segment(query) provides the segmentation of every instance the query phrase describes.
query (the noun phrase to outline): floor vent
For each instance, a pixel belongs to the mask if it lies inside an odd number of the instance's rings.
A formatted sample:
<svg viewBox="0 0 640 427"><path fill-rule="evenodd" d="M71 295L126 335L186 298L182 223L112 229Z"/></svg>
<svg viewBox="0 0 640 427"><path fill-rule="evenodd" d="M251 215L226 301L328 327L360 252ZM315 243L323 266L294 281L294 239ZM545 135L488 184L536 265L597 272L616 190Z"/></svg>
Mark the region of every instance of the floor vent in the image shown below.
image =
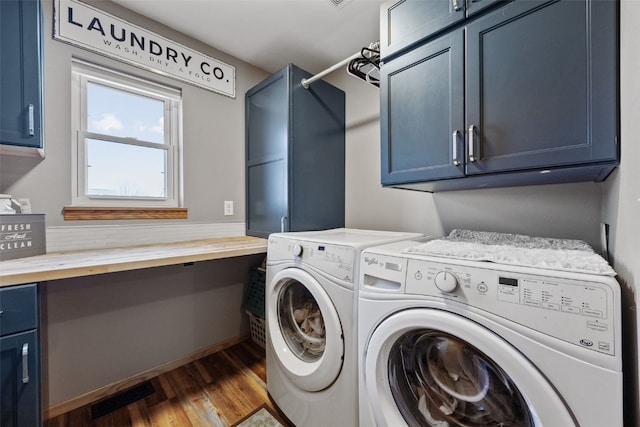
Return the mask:
<svg viewBox="0 0 640 427"><path fill-rule="evenodd" d="M92 419L96 419L110 413L127 405L150 395L154 393L154 388L150 382L146 382L139 385L121 392L95 404L91 405Z"/></svg>

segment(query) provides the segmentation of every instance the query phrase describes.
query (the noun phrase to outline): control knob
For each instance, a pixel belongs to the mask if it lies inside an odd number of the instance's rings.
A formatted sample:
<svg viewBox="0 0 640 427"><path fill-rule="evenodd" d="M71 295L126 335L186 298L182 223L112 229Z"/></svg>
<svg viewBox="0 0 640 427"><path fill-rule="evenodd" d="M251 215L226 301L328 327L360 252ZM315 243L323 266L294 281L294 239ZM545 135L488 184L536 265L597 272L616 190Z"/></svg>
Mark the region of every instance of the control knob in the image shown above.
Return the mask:
<svg viewBox="0 0 640 427"><path fill-rule="evenodd" d="M299 257L302 255L303 251L303 247L299 244L295 244L293 247L293 255L297 257Z"/></svg>
<svg viewBox="0 0 640 427"><path fill-rule="evenodd" d="M458 280L456 276L452 273L448 271L440 271L435 275L434 280L436 287L441 291L446 293L450 293L456 290L458 286Z"/></svg>

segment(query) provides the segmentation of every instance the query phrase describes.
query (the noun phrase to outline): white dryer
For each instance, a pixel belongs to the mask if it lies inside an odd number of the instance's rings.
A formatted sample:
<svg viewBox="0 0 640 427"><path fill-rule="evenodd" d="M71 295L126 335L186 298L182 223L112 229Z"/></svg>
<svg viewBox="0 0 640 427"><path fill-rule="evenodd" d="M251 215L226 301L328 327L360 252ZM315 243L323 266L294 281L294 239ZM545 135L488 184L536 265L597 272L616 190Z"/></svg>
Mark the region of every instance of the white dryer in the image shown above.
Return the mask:
<svg viewBox="0 0 640 427"><path fill-rule="evenodd" d="M619 285L613 277L409 254L405 250L418 244L412 241L367 249L362 254L359 305L360 423L361 427L386 426L449 426L622 427L622 397L620 293Z"/></svg>
<svg viewBox="0 0 640 427"><path fill-rule="evenodd" d="M276 233L269 236L267 259L266 292L266 335L267 385L269 394L284 414L296 425L301 427L354 426L358 425L357 332L357 294L360 254L365 247L418 237L422 234L346 229L335 229L326 231L308 232Z"/></svg>

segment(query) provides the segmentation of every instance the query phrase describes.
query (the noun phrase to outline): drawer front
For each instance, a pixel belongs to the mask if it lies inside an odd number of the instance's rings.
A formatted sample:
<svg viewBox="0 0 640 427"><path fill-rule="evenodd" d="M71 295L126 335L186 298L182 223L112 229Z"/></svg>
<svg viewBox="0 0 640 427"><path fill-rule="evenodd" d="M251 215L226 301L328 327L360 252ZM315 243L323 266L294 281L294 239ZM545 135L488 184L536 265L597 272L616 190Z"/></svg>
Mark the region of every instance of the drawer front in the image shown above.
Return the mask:
<svg viewBox="0 0 640 427"><path fill-rule="evenodd" d="M36 328L38 325L38 309L37 284L29 284L27 285L13 286L0 289L0 336L4 336L10 334Z"/></svg>

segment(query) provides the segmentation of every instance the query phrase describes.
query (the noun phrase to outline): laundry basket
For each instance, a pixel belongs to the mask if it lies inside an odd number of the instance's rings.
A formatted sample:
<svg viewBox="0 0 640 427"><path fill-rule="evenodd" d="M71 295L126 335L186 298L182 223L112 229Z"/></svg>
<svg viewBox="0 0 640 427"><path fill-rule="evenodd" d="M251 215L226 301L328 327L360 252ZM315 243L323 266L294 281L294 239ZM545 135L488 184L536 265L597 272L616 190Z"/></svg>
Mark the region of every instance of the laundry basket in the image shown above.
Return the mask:
<svg viewBox="0 0 640 427"><path fill-rule="evenodd" d="M250 335L252 340L263 348L265 348L266 344L265 327L265 319L254 316L251 312L247 311L246 312L249 318L250 326Z"/></svg>
<svg viewBox="0 0 640 427"><path fill-rule="evenodd" d="M264 268L258 267L251 270L251 282L244 300L243 306L246 313L249 317L251 339L264 348L266 343L265 334L265 288L266 272Z"/></svg>

